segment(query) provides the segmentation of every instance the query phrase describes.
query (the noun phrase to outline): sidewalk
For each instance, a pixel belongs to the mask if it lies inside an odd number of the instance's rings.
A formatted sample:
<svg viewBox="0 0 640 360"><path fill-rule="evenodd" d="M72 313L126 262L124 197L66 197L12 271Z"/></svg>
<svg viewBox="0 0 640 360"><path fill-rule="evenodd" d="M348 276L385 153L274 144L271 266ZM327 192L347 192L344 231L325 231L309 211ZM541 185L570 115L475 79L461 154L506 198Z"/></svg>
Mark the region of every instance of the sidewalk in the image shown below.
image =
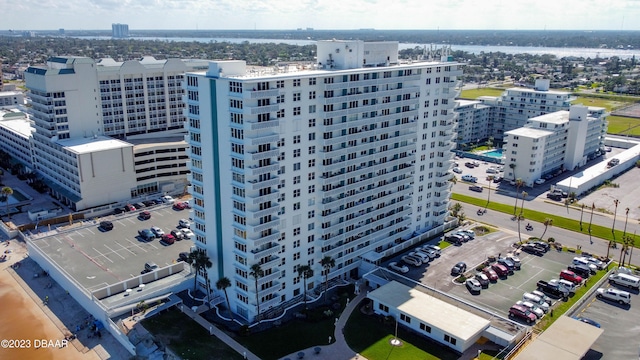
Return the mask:
<svg viewBox="0 0 640 360"><path fill-rule="evenodd" d="M336 324L334 335L335 342L329 345L315 346L297 351L282 358L282 360L288 359L293 360L298 359L298 353L303 352L305 356L310 356L314 359L341 360L365 360L367 359L350 349L346 342L343 332L343 329L352 312L356 309L360 302L367 296L367 290L360 290L360 292L354 299L350 301L345 309L340 316ZM320 354L315 354L315 348L320 348Z"/></svg>

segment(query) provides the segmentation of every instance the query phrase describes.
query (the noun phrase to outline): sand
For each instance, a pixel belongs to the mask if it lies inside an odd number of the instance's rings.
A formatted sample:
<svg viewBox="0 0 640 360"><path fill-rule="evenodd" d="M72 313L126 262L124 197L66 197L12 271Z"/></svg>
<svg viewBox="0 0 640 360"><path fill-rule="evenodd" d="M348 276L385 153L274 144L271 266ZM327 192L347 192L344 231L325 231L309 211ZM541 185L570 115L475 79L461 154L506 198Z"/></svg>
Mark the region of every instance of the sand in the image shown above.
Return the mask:
<svg viewBox="0 0 640 360"><path fill-rule="evenodd" d="M0 262L0 316L0 359L14 359L61 360L66 359L91 360L101 358L93 351L85 348L75 340L78 347L87 353L80 352L72 342L63 342L66 335L55 325L61 321L54 322L49 316L55 316L51 312L45 313L41 300L32 298L29 294L20 284L18 279L10 273L14 270L9 267L26 256L26 248L24 243L12 240L8 246L3 242L0 246L1 253L9 250L9 261Z"/></svg>

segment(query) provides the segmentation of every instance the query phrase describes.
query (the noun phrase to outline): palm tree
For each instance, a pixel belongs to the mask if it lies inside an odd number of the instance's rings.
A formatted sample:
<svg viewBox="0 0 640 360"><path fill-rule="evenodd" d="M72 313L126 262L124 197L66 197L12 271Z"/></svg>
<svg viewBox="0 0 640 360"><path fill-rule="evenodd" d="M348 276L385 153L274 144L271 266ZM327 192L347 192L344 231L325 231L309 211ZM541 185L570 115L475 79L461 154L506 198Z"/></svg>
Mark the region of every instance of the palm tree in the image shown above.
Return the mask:
<svg viewBox="0 0 640 360"><path fill-rule="evenodd" d="M619 200L618 199L614 199L615 208L614 213L614 217L612 227L612 232L614 235L614 240L615 238L615 225L617 214L617 209L619 202Z"/></svg>
<svg viewBox="0 0 640 360"><path fill-rule="evenodd" d="M211 268L213 264L208 256L205 251L199 250L190 253L187 259L187 263L191 265L195 269L194 284L194 294L197 288L197 275L200 271Z"/></svg>
<svg viewBox="0 0 640 360"><path fill-rule="evenodd" d="M13 193L13 189L11 187L5 186L0 191L4 200L6 203L6 212L9 220L11 219L9 209L9 195L10 197Z"/></svg>
<svg viewBox="0 0 640 360"><path fill-rule="evenodd" d="M542 241L548 227L553 225L553 220L549 218L546 218L543 223L545 226L544 230L540 238Z"/></svg>
<svg viewBox="0 0 640 360"><path fill-rule="evenodd" d="M487 206L486 204L485 209L487 208L490 202L490 196L491 188L491 184L494 178L494 176L493 175L489 175L488 177L487 175L488 185L488 195Z"/></svg>
<svg viewBox="0 0 640 360"><path fill-rule="evenodd" d="M463 210L463 208L461 204L459 203L454 203L450 208L452 217L456 217L461 220L461 216L463 216L462 208Z"/></svg>
<svg viewBox="0 0 640 360"><path fill-rule="evenodd" d="M510 165L509 163L509 168L511 169L513 173L513 177L514 181L518 181L515 179L517 179L515 175L515 171L516 165L515 163L511 163Z"/></svg>
<svg viewBox="0 0 640 360"><path fill-rule="evenodd" d="M580 229L582 232L582 227L583 223L582 225L583 214L585 206L584 202L581 206L581 210L580 225Z"/></svg>
<svg viewBox="0 0 640 360"><path fill-rule="evenodd" d="M525 182L521 179L517 179L515 180L516 186L516 200L514 206L514 215L516 215L517 209L518 195L519 189L524 183Z"/></svg>
<svg viewBox="0 0 640 360"><path fill-rule="evenodd" d="M528 193L524 191L522 193L522 202L520 214L522 217L523 213L523 209L525 200L528 195Z"/></svg>
<svg viewBox="0 0 640 360"><path fill-rule="evenodd" d="M226 289L230 287L231 283L230 279L226 277L221 277L216 283L216 288L219 290L223 290L224 292L229 312L232 319L233 321L233 314L230 308L230 304L227 291Z"/></svg>
<svg viewBox="0 0 640 360"><path fill-rule="evenodd" d="M305 309L307 308L306 301L307 303L307 298L306 294L307 290L307 284L306 280L311 277L312 277L314 273L310 266L308 265L302 265L297 268L298 275L303 277L304 289L304 296L303 300L304 300Z"/></svg>
<svg viewBox="0 0 640 360"><path fill-rule="evenodd" d="M258 283L259 277L260 279L263 275L264 277L264 272L261 267L260 264L255 264L251 266L251 270L249 274L255 279L256 298L257 308L257 316L259 320L259 322L261 321L260 316L259 294Z"/></svg>
<svg viewBox="0 0 640 360"><path fill-rule="evenodd" d="M321 259L320 263L323 268L325 272L325 301L326 303L326 299L328 290L328 278L329 270L334 267L335 267L335 260L330 256L326 256Z"/></svg>
<svg viewBox="0 0 640 360"><path fill-rule="evenodd" d="M625 210L626 217L625 220L625 224L623 233L623 237L625 237L626 233L628 218L629 213L630 209L627 207Z"/></svg>
<svg viewBox="0 0 640 360"><path fill-rule="evenodd" d="M520 214L516 216L518 229L519 242L520 246L522 244L521 231L521 220L522 222L524 220L524 216L521 214Z"/></svg>

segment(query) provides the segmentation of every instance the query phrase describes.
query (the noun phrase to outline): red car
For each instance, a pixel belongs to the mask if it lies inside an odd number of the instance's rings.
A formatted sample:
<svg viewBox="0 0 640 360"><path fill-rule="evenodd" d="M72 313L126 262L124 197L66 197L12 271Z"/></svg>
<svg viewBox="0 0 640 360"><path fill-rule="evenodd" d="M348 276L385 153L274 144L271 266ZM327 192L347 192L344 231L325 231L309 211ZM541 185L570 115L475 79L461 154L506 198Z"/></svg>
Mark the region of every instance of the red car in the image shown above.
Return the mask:
<svg viewBox="0 0 640 360"><path fill-rule="evenodd" d="M183 210L187 208L187 204L183 202L178 202L174 204L173 207L176 210Z"/></svg>
<svg viewBox="0 0 640 360"><path fill-rule="evenodd" d="M535 314L530 311L525 307L521 305L514 305L510 308L509 313L509 317L512 318L518 318L523 320L528 324L530 324L536 321L537 317Z"/></svg>
<svg viewBox="0 0 640 360"><path fill-rule="evenodd" d="M489 279L490 281L494 282L498 280L498 276L496 272L492 269L489 267L487 267L482 270L482 271Z"/></svg>
<svg viewBox="0 0 640 360"><path fill-rule="evenodd" d="M508 268L503 265L496 263L491 266L491 267L497 274L500 277L507 277L509 273Z"/></svg>
<svg viewBox="0 0 640 360"><path fill-rule="evenodd" d="M579 284L583 281L582 277L581 277L577 275L572 271L566 270L562 270L560 273L559 277L562 279L569 281L575 284Z"/></svg>
<svg viewBox="0 0 640 360"><path fill-rule="evenodd" d="M166 235L162 235L161 241L169 245L173 244L175 242L175 238L173 235L169 234L164 234Z"/></svg>

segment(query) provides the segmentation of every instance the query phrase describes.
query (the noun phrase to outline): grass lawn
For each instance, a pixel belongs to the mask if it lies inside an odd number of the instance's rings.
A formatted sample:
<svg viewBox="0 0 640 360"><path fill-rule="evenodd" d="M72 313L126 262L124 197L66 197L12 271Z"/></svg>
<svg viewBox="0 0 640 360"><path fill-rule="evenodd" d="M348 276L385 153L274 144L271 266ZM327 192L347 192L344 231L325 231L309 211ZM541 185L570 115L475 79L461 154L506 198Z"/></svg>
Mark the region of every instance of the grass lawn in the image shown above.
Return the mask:
<svg viewBox="0 0 640 360"><path fill-rule="evenodd" d="M459 355L443 346L427 340L421 336L411 332L407 331L401 326L398 327L398 338L402 341L403 345L398 347L394 347L390 345L389 341L394 338L395 324L393 321L386 323L380 320L382 318L362 314L358 307L351 315L344 329L345 337L348 344L353 350L370 360L388 360L395 359L399 360L410 359L457 359Z"/></svg>
<svg viewBox="0 0 640 360"><path fill-rule="evenodd" d="M242 359L242 355L236 352L216 337L211 335L200 325L177 309L174 308L145 320L141 324L157 339L161 341L177 355L184 359Z"/></svg>
<svg viewBox="0 0 640 360"><path fill-rule="evenodd" d="M461 93L460 98L471 99L475 99L481 96L500 96L506 90L495 88L481 88L477 89L462 90Z"/></svg>
<svg viewBox="0 0 640 360"><path fill-rule="evenodd" d="M611 134L630 135L640 135L640 119L628 117L618 116L607 116L608 126L607 133Z"/></svg>
<svg viewBox="0 0 640 360"><path fill-rule="evenodd" d="M581 233L588 234L590 212L587 210L584 211L584 219L582 223L582 230L578 220L571 219L555 215L527 209L525 205L523 213L525 219L530 221L543 222L548 218L553 220L553 227L557 227ZM617 242L622 242L623 235L623 231L615 230L614 234L610 228L593 224L591 226L591 236L607 240L613 240ZM461 194L453 193L451 197L452 201L458 201L482 207L486 206L486 199L477 198ZM514 212L514 205L491 202L487 207L490 210L499 211L512 216ZM636 240L634 247L640 246L640 240ZM520 212L520 205L516 211ZM561 243L561 239L556 239Z"/></svg>
<svg viewBox="0 0 640 360"><path fill-rule="evenodd" d="M578 95L576 100L572 101L572 104L581 104L586 106L603 107L607 109L607 111L611 111L615 109L628 104L629 103L618 101L612 100L604 98L594 97L585 97Z"/></svg>

